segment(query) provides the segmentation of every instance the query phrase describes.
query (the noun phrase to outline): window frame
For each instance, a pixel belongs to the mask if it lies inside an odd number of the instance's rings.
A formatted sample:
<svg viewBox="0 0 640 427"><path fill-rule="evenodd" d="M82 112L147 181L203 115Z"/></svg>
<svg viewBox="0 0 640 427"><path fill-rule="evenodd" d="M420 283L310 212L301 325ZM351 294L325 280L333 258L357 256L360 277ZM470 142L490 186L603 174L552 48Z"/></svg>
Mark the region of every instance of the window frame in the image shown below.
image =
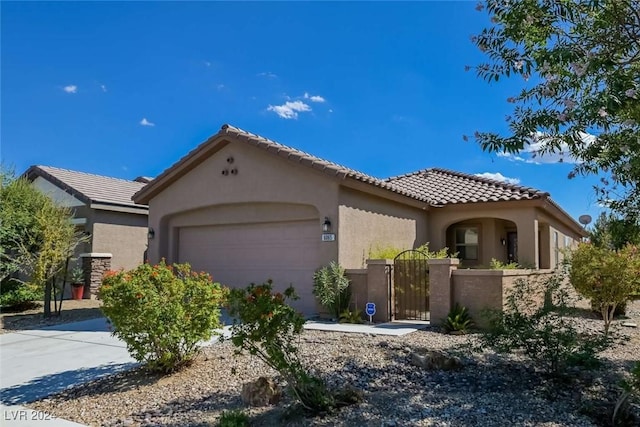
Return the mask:
<svg viewBox="0 0 640 427"><path fill-rule="evenodd" d="M453 239L454 252L458 253L458 257L463 261L475 262L479 262L481 258L480 249L480 242L481 226L473 224L469 224L467 225L459 225L454 228ZM459 230L465 230L465 232L470 229L475 230L477 238L477 243L458 243L457 239ZM461 252L458 247L472 247L472 246L476 248L476 258L464 258L460 257ZM465 252L465 257L466 255L466 249Z"/></svg>

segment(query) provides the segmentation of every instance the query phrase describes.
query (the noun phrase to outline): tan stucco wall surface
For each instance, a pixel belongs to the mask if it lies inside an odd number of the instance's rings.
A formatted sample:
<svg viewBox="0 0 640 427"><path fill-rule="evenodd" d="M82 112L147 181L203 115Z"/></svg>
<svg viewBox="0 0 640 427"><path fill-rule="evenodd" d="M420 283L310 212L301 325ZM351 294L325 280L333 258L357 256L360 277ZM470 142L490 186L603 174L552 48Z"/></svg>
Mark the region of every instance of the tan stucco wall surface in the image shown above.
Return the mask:
<svg viewBox="0 0 640 427"><path fill-rule="evenodd" d="M147 216L105 211L95 211L91 217L92 227L92 244L91 251L101 253L111 253L113 257L111 263L111 269L132 269L144 262L144 255L147 248Z"/></svg>
<svg viewBox="0 0 640 427"><path fill-rule="evenodd" d="M150 242L149 259L155 261L164 256L170 261L175 261L177 246L177 226L222 222L227 223L251 223L297 219L310 219L315 216L318 221L318 241L321 237L321 220L328 216L333 223L337 222L338 183L329 179L321 172L268 153L261 149L238 142L231 142L166 188L150 201L150 226L157 230L157 238ZM321 242L318 266L337 259L337 242Z"/></svg>
<svg viewBox="0 0 640 427"><path fill-rule="evenodd" d="M341 188L339 200L339 228L338 235L340 263L346 268L362 268L369 257L370 251L378 248L394 247L404 249L414 248L426 242L427 238L427 212L422 210L346 188Z"/></svg>

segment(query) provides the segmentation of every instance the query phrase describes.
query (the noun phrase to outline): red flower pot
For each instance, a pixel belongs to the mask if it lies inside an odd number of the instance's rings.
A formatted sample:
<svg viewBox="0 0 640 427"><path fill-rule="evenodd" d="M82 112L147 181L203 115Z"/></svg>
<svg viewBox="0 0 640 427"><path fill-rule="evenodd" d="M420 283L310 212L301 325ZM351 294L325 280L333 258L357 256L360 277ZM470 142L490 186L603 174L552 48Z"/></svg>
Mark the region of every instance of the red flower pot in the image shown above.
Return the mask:
<svg viewBox="0 0 640 427"><path fill-rule="evenodd" d="M72 298L75 300L79 300L83 299L84 284L72 284L71 289L72 294Z"/></svg>

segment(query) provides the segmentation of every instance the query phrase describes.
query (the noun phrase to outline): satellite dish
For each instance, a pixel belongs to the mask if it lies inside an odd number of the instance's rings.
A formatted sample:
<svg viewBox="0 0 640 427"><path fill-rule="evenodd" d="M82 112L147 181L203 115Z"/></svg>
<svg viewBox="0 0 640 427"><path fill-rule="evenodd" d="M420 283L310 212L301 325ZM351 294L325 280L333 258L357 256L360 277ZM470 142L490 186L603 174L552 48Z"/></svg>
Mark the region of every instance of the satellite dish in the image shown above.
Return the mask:
<svg viewBox="0 0 640 427"><path fill-rule="evenodd" d="M592 217L589 215L581 215L578 220L579 220L580 223L585 226L592 222Z"/></svg>

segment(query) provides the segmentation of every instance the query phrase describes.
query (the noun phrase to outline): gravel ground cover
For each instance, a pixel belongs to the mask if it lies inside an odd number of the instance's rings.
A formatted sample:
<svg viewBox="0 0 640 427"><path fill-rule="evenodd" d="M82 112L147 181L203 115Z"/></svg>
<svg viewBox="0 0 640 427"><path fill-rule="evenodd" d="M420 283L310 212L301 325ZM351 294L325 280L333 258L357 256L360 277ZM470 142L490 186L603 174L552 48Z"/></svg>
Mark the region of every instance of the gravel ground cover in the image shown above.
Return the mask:
<svg viewBox="0 0 640 427"><path fill-rule="evenodd" d="M458 336L441 334L435 327L400 337L378 336L332 332L305 331L299 340L304 361L333 386L349 385L363 391L363 403L343 408L338 412L322 416L283 421L282 416L289 402L286 397L276 406L248 409L254 425L333 426L589 426L606 424L611 406L602 399L616 400L616 385L635 360L640 360L640 332L635 328L619 328L619 332L625 339L602 354L604 365L597 371L573 371L571 377L561 382L551 380L522 362L519 356L502 356L488 352L470 355L464 348L476 339L474 335ZM77 387L34 403L30 407L81 423L98 426L215 426L222 411L244 407L240 395L242 384L261 376L277 378L277 374L255 358L235 355L230 343L224 342L207 347L190 368L169 376L159 377L138 369ZM411 353L421 349L442 349L463 354L464 367L457 371L425 371L410 364ZM586 313L577 320L586 329L601 329L602 323ZM640 303L634 302L628 308L629 321L640 322Z"/></svg>
<svg viewBox="0 0 640 427"><path fill-rule="evenodd" d="M98 300L86 299L81 300L64 300L62 306L62 311L60 316L54 315L46 320L43 316L44 311L42 302L37 302L35 307L31 309L18 312L6 311L0 313L0 334L16 332L22 330L36 329L36 328L97 318L103 316L100 309L102 302Z"/></svg>

